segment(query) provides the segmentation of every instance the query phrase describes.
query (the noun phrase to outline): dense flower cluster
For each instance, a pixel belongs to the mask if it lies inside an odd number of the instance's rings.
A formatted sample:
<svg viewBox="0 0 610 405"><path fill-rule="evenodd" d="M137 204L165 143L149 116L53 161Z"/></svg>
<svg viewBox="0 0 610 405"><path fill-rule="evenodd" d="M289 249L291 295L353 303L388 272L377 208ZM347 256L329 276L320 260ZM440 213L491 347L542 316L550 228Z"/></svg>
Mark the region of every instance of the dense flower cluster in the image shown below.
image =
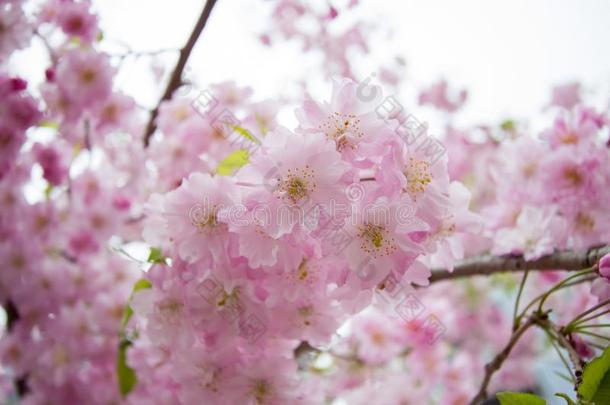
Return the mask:
<svg viewBox="0 0 610 405"><path fill-rule="evenodd" d="M186 177L177 188L164 195L153 195L149 201L144 229L146 241L171 259L171 266L159 265L148 273L154 288L137 292L133 305L139 322L139 334L147 338L137 341L134 353L141 347L172 348L163 358L164 368L188 359L195 346L202 353L192 366L200 373L189 377L199 383L188 384L182 376L171 376L176 396L184 403L197 396L213 401L221 398L228 403L277 403L304 400L303 392L295 387L297 363L290 355L302 339L314 345L328 345L333 334L350 315L371 304L372 293L392 274L402 285L425 285L430 271L416 259L436 253L445 262L461 258L459 234L477 221L467 210L468 194L462 185L449 183L445 156L436 159L410 147L395 129L400 122L379 117L372 106L358 100L356 83L346 80L336 82L331 101L322 104L309 98L297 112L301 125L294 131L279 127L266 134L250 156L250 162L230 177L195 172ZM202 118L196 115L178 124L177 135L181 137L183 127L193 131ZM283 363L287 369L282 378L266 374ZM175 125L163 113L159 119L169 128ZM236 384L245 388L238 390L225 389ZM145 364L138 374L147 375ZM287 352L269 349L285 347Z"/></svg>
<svg viewBox="0 0 610 405"><path fill-rule="evenodd" d="M126 129L127 120L133 119L133 100L113 91L113 70L106 55L98 52L90 44L98 32L97 17L91 13L89 2L47 2L38 15L30 19L24 16L21 1L3 3L0 7L2 55L26 46L35 26L40 32L60 27L65 34L54 37L62 44L52 51L51 65L46 69L46 80L37 92L22 78L0 73L0 298L8 317L8 329L0 344L3 369L13 381L18 381L23 404L60 403L112 403L121 400L117 388L116 361L119 341L118 330L132 286L139 276L138 267L110 249L109 240L118 236L130 238L131 200L126 196L135 195L133 183L118 179L131 168L120 167L121 155L125 156L126 150L113 151L105 137L110 130ZM6 404L14 393L10 389L1 401ZM80 38L80 45L75 46L74 37Z"/></svg>
<svg viewBox="0 0 610 405"><path fill-rule="evenodd" d="M486 233L490 239L490 250L496 254L522 254L529 259L535 259L559 249L571 249L578 251L605 244L610 238L610 213L605 205L610 197L610 152L607 147L610 116L607 111L599 111L581 104L573 104L581 98L577 91L578 87L570 86L571 92L567 95L564 85L554 91L552 105L558 107L553 125L536 137L510 125L505 132L508 138L501 142L489 137L484 143L474 143L454 129L449 135L454 137L449 146L456 151L451 169L453 178L460 179L476 176L474 194L476 203L486 219ZM609 296L603 278L594 283L594 293L601 298ZM483 164L488 168L487 173L477 172ZM572 109L564 109L567 104Z"/></svg>

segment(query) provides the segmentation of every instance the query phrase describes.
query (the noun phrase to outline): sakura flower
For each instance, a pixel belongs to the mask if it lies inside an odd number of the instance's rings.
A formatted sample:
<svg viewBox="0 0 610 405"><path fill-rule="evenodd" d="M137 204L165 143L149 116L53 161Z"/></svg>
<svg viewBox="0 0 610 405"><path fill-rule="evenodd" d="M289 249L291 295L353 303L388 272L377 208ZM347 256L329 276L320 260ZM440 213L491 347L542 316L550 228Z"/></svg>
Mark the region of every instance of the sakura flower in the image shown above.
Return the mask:
<svg viewBox="0 0 610 405"><path fill-rule="evenodd" d="M356 205L351 217L346 222L345 231L354 238L344 251L350 268L364 283L372 282L376 284L386 277L391 270L395 270L402 276L416 257L424 251L423 247L417 240L416 235L429 229L425 223L417 218L413 217L413 209L412 202L407 196L392 200L381 198L371 203L364 201Z"/></svg>
<svg viewBox="0 0 610 405"><path fill-rule="evenodd" d="M172 134L178 129L180 125L187 122L192 119L197 120L201 120L201 117L199 117L197 111L193 106L192 101L186 98L175 97L170 100L164 101L159 108L159 113L157 117L157 125L162 132L166 134Z"/></svg>
<svg viewBox="0 0 610 405"><path fill-rule="evenodd" d="M135 106L135 102L132 98L121 93L113 93L103 104L99 104L95 110L95 116L98 120L95 124L95 129L102 134L112 130L122 129L127 130L133 129L130 124L133 120L133 113Z"/></svg>
<svg viewBox="0 0 610 405"><path fill-rule="evenodd" d="M0 7L0 61L4 62L7 58L14 50L24 48L28 43L32 36L32 28L28 20L20 2L4 2Z"/></svg>
<svg viewBox="0 0 610 405"><path fill-rule="evenodd" d="M227 81L211 85L211 91L214 97L222 108L226 108L233 109L246 103L252 94L252 89L248 87L238 87L236 83L232 81Z"/></svg>
<svg viewBox="0 0 610 405"><path fill-rule="evenodd" d="M365 157L358 157L357 149L361 143L378 141L381 135L388 131L384 121L380 119L375 111L379 100L371 99L359 96L362 86L350 80L334 80L333 85L333 92L330 102L320 103L307 99L302 107L296 113L300 123L300 129L306 133L321 133L335 143L337 150L341 152L343 156L352 159L361 159ZM372 95L379 99L380 91L375 91Z"/></svg>
<svg viewBox="0 0 610 405"><path fill-rule="evenodd" d="M434 266L439 266L452 271L455 262L464 258L464 247L465 243L464 238L471 234L474 234L480 231L482 227L482 218L469 210L469 206L471 197L470 192L460 183L456 182L452 182L449 188L449 199L451 202L451 207L447 209L440 216L440 220L433 220L429 221L432 228L427 235L427 243L436 243L435 252L430 258L430 263Z"/></svg>
<svg viewBox="0 0 610 405"><path fill-rule="evenodd" d="M550 100L549 105L554 106L562 107L569 110L581 102L581 84L577 82L573 82L571 83L567 83L560 85L555 86L552 90L552 95Z"/></svg>
<svg viewBox="0 0 610 405"><path fill-rule="evenodd" d="M2 179L8 172L13 165L14 160L20 148L25 141L25 134L22 132L8 127L4 125L0 124L0 179Z"/></svg>
<svg viewBox="0 0 610 405"><path fill-rule="evenodd" d="M18 77L12 78L4 75L0 75L0 95L2 96L0 102L0 117L2 120L2 124L15 130L24 130L38 123L42 115L35 100L26 90L27 83Z"/></svg>
<svg viewBox="0 0 610 405"><path fill-rule="evenodd" d="M240 360L238 352L235 347L229 347L223 350L211 351L200 345L195 346L175 347L175 358L173 363L175 367L175 380L180 382L180 388L178 395L183 403L188 404L202 401L217 403L228 400L231 380L237 371Z"/></svg>
<svg viewBox="0 0 610 405"><path fill-rule="evenodd" d="M567 227L564 219L558 216L556 209L543 209L531 206L525 206L519 214L515 228L502 228L497 232L494 240L495 242L493 250L494 254L517 254L522 253L526 260L532 260L551 253L555 247L560 247L564 245L567 235L566 233Z"/></svg>
<svg viewBox="0 0 610 405"><path fill-rule="evenodd" d="M455 112L461 108L466 101L468 94L466 90L462 90L454 96L449 94L448 84L445 80L441 80L421 92L419 96L419 105L425 105L429 104L440 110L441 110L451 113Z"/></svg>
<svg viewBox="0 0 610 405"><path fill-rule="evenodd" d="M104 102L110 96L112 88L112 77L114 73L114 69L110 66L108 59L105 55L89 50L85 50L76 49L68 52L60 61L57 68L57 82L62 92L73 102L88 107Z"/></svg>
<svg viewBox="0 0 610 405"><path fill-rule="evenodd" d="M601 277L594 280L591 286L591 294L597 297L600 303L610 299L610 280Z"/></svg>
<svg viewBox="0 0 610 405"><path fill-rule="evenodd" d="M57 149L51 146L44 146L38 143L33 146L33 151L37 158L38 162L41 166L43 170L43 176L51 185L56 186L62 183L63 180L67 178L68 172L64 157L60 155Z"/></svg>
<svg viewBox="0 0 610 405"><path fill-rule="evenodd" d="M252 165L248 167L254 169L253 174L240 176L240 181L263 185L263 190L255 190L251 198L268 200L271 216L271 222L265 225L269 234L275 238L291 231L296 224L290 213L296 209L301 213L308 212L317 205L328 207L332 204L339 204L346 201L344 188L350 181L350 166L342 161L333 144L324 139L321 135L306 135L296 134L284 129L279 129L266 137L259 152L252 157Z"/></svg>
<svg viewBox="0 0 610 405"><path fill-rule="evenodd" d="M329 343L332 335L340 325L339 306L330 297L316 296L311 296L303 297L291 303L286 303L283 308L277 308L277 319L279 323L278 327L283 335L289 338L295 338L299 337L316 345L324 345Z"/></svg>
<svg viewBox="0 0 610 405"><path fill-rule="evenodd" d="M375 176L384 195L396 195L402 193L406 193L418 207L425 207L430 214L437 212L447 207L448 203L445 191L449 185L449 179L447 174L446 157L442 157L437 161L432 161L423 149L411 148L401 140L395 140L389 144L390 149L376 170Z"/></svg>
<svg viewBox="0 0 610 405"><path fill-rule="evenodd" d="M57 20L58 24L67 35L79 37L83 41L88 43L93 41L99 32L97 24L97 16L90 12L90 5L88 1L84 1L82 2L71 2L63 3L59 9Z"/></svg>
<svg viewBox="0 0 610 405"><path fill-rule="evenodd" d="M502 144L499 151L505 157L497 168L492 169L492 177L498 185L498 197L503 201L511 201L518 205L526 198L536 202L544 198L540 194L541 183L543 176L544 169L542 165L541 157L546 153L545 145L529 136L521 136L516 139L508 141ZM503 182L502 179L510 178L512 182Z"/></svg>
<svg viewBox="0 0 610 405"><path fill-rule="evenodd" d="M404 338L397 324L392 322L390 318L379 312L375 312L361 315L354 320L353 327L353 334L358 350L358 357L370 364L378 364L386 362L392 359L402 351L404 350Z"/></svg>
<svg viewBox="0 0 610 405"><path fill-rule="evenodd" d="M603 190L603 174L597 169L607 157L602 154L583 154L575 153L566 147L547 157L543 163L542 169L544 170L543 182L543 190L546 194L546 199L551 202L558 203L564 211L573 211L581 206L582 202L595 197Z"/></svg>
<svg viewBox="0 0 610 405"><path fill-rule="evenodd" d="M226 251L228 240L228 231L226 223L224 223L219 215L223 210L232 206L236 200L237 191L232 181L226 178L217 176L213 177L207 174L193 173L183 181L179 187L166 195L160 212L154 213L161 218L162 227L157 232L162 235L166 243L173 242L177 253L183 260L194 262L199 260L221 262Z"/></svg>
<svg viewBox="0 0 610 405"><path fill-rule="evenodd" d="M593 204L578 209L566 210L566 217L570 231L570 242L577 250L584 250L590 247L605 242L610 236L610 230L606 225L610 219L610 213L603 205Z"/></svg>
<svg viewBox="0 0 610 405"><path fill-rule="evenodd" d="M592 109L591 108L577 108L558 117L555 121L553 127L543 132L541 136L543 139L548 140L554 149L562 145L588 145L593 142L598 131L606 124L601 115Z"/></svg>
<svg viewBox="0 0 610 405"><path fill-rule="evenodd" d="M279 405L288 403L295 404L303 403L305 396L301 393L293 376L296 368L296 364L293 360L280 357L267 357L262 361L254 362L248 367L243 367L232 383L232 390L235 394L235 403L245 404L270 405Z"/></svg>

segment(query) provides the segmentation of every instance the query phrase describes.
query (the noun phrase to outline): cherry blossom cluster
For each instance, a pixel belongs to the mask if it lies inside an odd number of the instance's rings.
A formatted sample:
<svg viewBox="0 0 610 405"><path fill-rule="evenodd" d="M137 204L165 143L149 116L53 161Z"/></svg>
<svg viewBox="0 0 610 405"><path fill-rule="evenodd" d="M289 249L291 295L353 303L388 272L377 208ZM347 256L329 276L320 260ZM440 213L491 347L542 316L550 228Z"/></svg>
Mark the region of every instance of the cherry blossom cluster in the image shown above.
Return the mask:
<svg viewBox="0 0 610 405"><path fill-rule="evenodd" d="M460 179L475 175L474 191L475 203L486 219L486 234L491 252L497 254L522 254L528 259L535 259L559 249L571 249L578 251L605 244L610 238L609 228L610 218L606 203L610 197L610 153L607 147L610 121L610 113L582 104L578 85L570 85L554 89L551 107L555 117L551 126L535 137L512 122L505 124L502 143L490 135L481 143L471 141L465 133L451 129L449 148L455 151L450 169L453 178ZM594 285L595 294L603 300L610 295L607 284L601 277ZM487 168L486 172L481 171L482 166ZM485 243L478 246L484 250Z"/></svg>
<svg viewBox="0 0 610 405"><path fill-rule="evenodd" d="M0 250L0 298L8 320L0 345L3 379L10 378L12 385L0 402L7 403L17 394L23 404L60 403L68 404L85 403L107 404L121 401L116 367L119 343L119 326L133 285L140 273L136 265L110 248L111 238L134 238L132 199L138 192L136 162L130 161L129 142L116 132L133 130L136 119L133 100L113 90L114 69L108 56L95 50L99 27L89 2L47 1L34 13L24 13L35 4L11 0L0 5L1 57L10 59L12 52L28 46L30 40L38 40L48 48L50 65L40 73L44 80L38 89L12 73L0 73Z"/></svg>
<svg viewBox="0 0 610 405"><path fill-rule="evenodd" d="M484 232L479 235L471 231L461 239L468 256L490 251L508 255L524 254L526 258L535 259L559 249L571 248L577 253L608 242L607 221L603 206L608 175L607 125L608 115L583 106L577 85L571 84L554 89L550 110L557 117L552 127L535 138L509 121L497 132L486 126L464 131L449 126L445 140L450 156L449 169L451 178L464 180L474 192L473 206L486 218ZM501 353L514 328L505 307L507 297L513 297L519 284L515 276L507 275L485 280L480 278L454 283L443 283L410 293L405 299L376 300L372 306L352 319L347 332L343 331L326 351L314 352L309 371L318 380L325 397L358 404L379 401L386 403L421 402L448 403L469 403L479 388L491 353ZM555 293L548 298L548 307L552 308L552 321L566 326L583 311L610 299L609 255L600 260L595 276ZM548 352L549 342L529 330L520 340L491 382L489 392L504 390L534 389L536 359ZM598 349L604 349L603 336L595 333L607 320L607 316L591 316L588 328L569 336L576 353L584 361L592 359ZM560 270L530 275L528 285L521 298L523 303L533 301L559 285L568 275ZM422 93L419 100L454 114L459 108L449 107L448 85L440 83ZM419 314L424 308L435 315L443 326L443 336L437 340L433 330L425 329L429 318ZM479 131L486 135L483 141L474 139L470 134ZM586 212L591 219L585 228L580 220ZM545 221L538 220L538 212L549 213ZM406 302L409 316L400 310ZM578 164L586 161L594 162L590 166Z"/></svg>
<svg viewBox="0 0 610 405"><path fill-rule="evenodd" d="M426 88L409 105L431 106L444 112L448 123L442 139L447 155L417 143L432 136L395 98L372 88L373 77L395 89L401 75L388 68L358 84L350 54L356 48L367 54L370 25L358 22L341 31L336 23L358 6L358 0L337 4L277 0L261 41L269 47L281 39L299 39L305 51L322 50L327 75L341 75L328 83L330 96L325 102L306 95L292 104L283 96L257 101L254 90L229 81L213 84L201 91L183 73L180 85L152 111L145 111L115 83L123 60L101 51L106 43L93 6L88 0L6 1L0 4L0 300L8 321L0 339L0 402L31 404L189 404L468 403L478 392L492 354L501 352L534 307L547 321L573 329L546 329L552 339L529 330L522 336L489 384L488 391L533 389L537 362L563 333L579 359L591 359L603 346L596 331L608 318L585 312L610 300L610 255L572 275L559 269L522 276L512 274L430 283L431 269L451 270L464 258L486 253L532 260L564 249L579 253L609 242L608 191L610 183L609 108L587 107L578 82L557 87L543 112L555 120L537 135L523 121L463 128L451 124L467 100L467 90L454 91L444 79ZM20 73L10 63L35 44L47 53L48 65L39 67L39 80ZM276 118L280 109L293 108L297 124L288 129ZM505 306L518 295L513 315Z"/></svg>
<svg viewBox="0 0 610 405"><path fill-rule="evenodd" d="M351 0L343 9L339 9L330 4L324 4L294 0L282 0L273 5L272 18L273 22L267 30L260 35L260 41L269 47L280 39L287 40L298 40L302 45L303 52L321 50L325 62L321 67L330 75L337 75L354 79L354 73L348 56L350 51L358 50L363 53L369 53L369 45L365 34L373 28L365 21L357 21L341 31L330 29L331 23L343 13L347 13L358 5L358 0ZM320 48L318 44L326 44Z"/></svg>
<svg viewBox="0 0 610 405"><path fill-rule="evenodd" d="M397 131L398 120L385 120L376 113L374 104L362 102L357 95L358 84L348 80L337 80L329 103L308 99L296 112L300 125L293 131L279 126L265 135L253 149L248 162L232 176L195 172L183 179L179 186L164 195L154 194L147 205L144 235L148 243L159 248L172 264L160 264L147 273L153 288L137 292L133 300L139 337L131 354L139 376L154 371L148 382L168 378L162 389L185 403L196 397L213 401L270 403L304 401L303 387L295 388L297 365L291 351L302 341L325 346L347 317L370 305L375 289L392 273L404 285L426 285L430 270L418 259L433 255L445 264L461 257L459 234L475 220L468 210L468 192L458 183L449 183L445 156L434 163L423 151L413 151ZM207 130L212 139L217 130L208 115L187 112L173 134L166 113L187 105L187 101L171 101L163 107L159 119L167 139ZM155 367L134 358L151 347L164 352L163 359L155 359ZM179 362L191 361L188 378L171 374ZM216 100L230 99L227 86ZM243 133L244 128L230 123L224 126ZM197 347L201 355L194 359L192 347ZM198 153L211 153L205 146ZM274 372L281 366L285 373Z"/></svg>
<svg viewBox="0 0 610 405"><path fill-rule="evenodd" d="M476 292L475 286L485 291L487 282L478 278L470 288L457 289L446 283L417 293L419 303L412 306L412 317L399 317L385 304L357 315L352 321L350 331L333 345L330 354L318 354L310 366L317 377L327 382L319 382L327 398L339 399L351 404L365 404L374 401L391 404L407 402L425 402L454 404L467 403L472 398L481 381L486 359L485 352L499 352L508 338L511 329L510 320L497 301L488 296ZM519 390L527 387L534 378L535 355L539 347L539 340L532 334L527 334L519 344L510 359L504 366L494 381L494 388ZM426 312L430 312L441 320L446 329L445 334L439 339L426 331ZM459 311L454 311L451 307L459 302L462 306Z"/></svg>

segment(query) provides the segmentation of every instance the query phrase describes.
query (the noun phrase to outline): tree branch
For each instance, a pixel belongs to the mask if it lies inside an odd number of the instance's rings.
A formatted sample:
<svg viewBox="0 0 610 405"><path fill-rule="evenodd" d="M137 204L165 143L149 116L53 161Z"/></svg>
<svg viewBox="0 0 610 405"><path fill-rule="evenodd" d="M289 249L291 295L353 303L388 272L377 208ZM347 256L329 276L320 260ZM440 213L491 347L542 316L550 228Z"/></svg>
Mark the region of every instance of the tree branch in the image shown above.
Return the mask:
<svg viewBox="0 0 610 405"><path fill-rule="evenodd" d="M489 275L497 273L510 272L519 272L528 270L535 271L544 271L565 270L570 271L579 270L594 266L604 255L610 253L610 245L592 248L588 252L559 251L535 260L528 261L522 256L482 256L468 259L457 265L452 273L445 269L433 269L430 283L445 280L478 275Z"/></svg>
<svg viewBox="0 0 610 405"><path fill-rule="evenodd" d="M164 92L158 104L152 111L144 133L144 146L147 147L150 141L150 138L156 129L156 120L160 104L164 101L169 100L177 88L182 85L182 73L185 67L189 57L193 49L211 14L213 8L217 0L207 0L205 6L186 43L180 50L179 58Z"/></svg>
<svg viewBox="0 0 610 405"><path fill-rule="evenodd" d="M502 351L495 356L494 359L485 366L485 374L479 390L475 396L470 402L469 405L477 405L483 402L488 397L487 390L494 373L498 371L509 356L511 352L523 334L538 321L538 314L533 314L516 330L512 334L508 342Z"/></svg>
<svg viewBox="0 0 610 405"><path fill-rule="evenodd" d="M18 310L13 301L9 299L4 305L4 309L6 313L6 330L9 334L12 331L16 324L20 320L20 316ZM24 375L16 378L14 382L17 395L21 398L29 392L29 388L27 384L28 375Z"/></svg>

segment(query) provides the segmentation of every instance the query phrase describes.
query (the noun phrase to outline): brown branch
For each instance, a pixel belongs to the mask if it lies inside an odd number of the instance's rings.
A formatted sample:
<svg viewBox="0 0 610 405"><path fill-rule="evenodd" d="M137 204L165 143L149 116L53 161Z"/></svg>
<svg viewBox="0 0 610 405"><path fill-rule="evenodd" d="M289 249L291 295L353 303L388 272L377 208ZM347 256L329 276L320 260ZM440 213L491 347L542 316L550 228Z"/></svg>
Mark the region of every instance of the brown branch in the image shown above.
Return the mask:
<svg viewBox="0 0 610 405"><path fill-rule="evenodd" d="M554 332L554 334L560 346L564 348L567 352L571 363L574 369L574 374L576 378L576 383L574 387L577 397L581 396L579 395L577 387L582 383L582 376L585 363L581 358L575 349L572 337L566 329L555 324L547 318L537 318L535 321L537 325L546 330ZM553 334L549 335L553 337Z"/></svg>
<svg viewBox="0 0 610 405"><path fill-rule="evenodd" d="M6 313L6 331L11 332L15 325L17 321L19 321L20 317L19 313L17 309L12 300L9 299L4 305L4 309Z"/></svg>
<svg viewBox="0 0 610 405"><path fill-rule="evenodd" d="M538 320L538 314L533 314L516 330L512 334L508 342L502 351L495 356L494 359L485 366L485 374L479 390L475 396L470 402L469 405L477 405L483 402L487 397L487 390L492 378L493 374L498 371L509 356L511 352L521 337L531 326L535 325Z"/></svg>
<svg viewBox="0 0 610 405"><path fill-rule="evenodd" d="M16 324L20 319L20 315L18 310L13 301L9 299L4 305L4 309L6 313L6 329L9 334L14 328ZM22 375L24 376L17 377L14 382L15 388L17 395L21 398L29 392L29 388L27 384L28 375Z"/></svg>
<svg viewBox="0 0 610 405"><path fill-rule="evenodd" d="M52 63L52 65L56 65L58 61L58 57L55 51L48 41L46 37L40 33L36 28L33 32L35 36L39 39L47 51L50 59Z"/></svg>
<svg viewBox="0 0 610 405"><path fill-rule="evenodd" d="M152 111L144 133L144 146L147 147L150 141L150 138L156 129L156 120L160 104L164 101L169 100L175 91L183 84L182 79L182 74L191 53L211 14L213 8L217 0L207 0L205 5L199 18L193 29L189 38L185 45L180 50L179 58L164 92L158 104Z"/></svg>
<svg viewBox="0 0 610 405"><path fill-rule="evenodd" d="M430 283L445 280L478 275L489 275L497 273L510 272L519 272L528 270L535 271L547 271L562 270L571 271L585 269L593 266L606 254L610 253L610 245L592 248L587 252L559 251L535 260L527 261L521 255L517 256L484 256L468 259L457 265L452 273L445 269L433 269Z"/></svg>

